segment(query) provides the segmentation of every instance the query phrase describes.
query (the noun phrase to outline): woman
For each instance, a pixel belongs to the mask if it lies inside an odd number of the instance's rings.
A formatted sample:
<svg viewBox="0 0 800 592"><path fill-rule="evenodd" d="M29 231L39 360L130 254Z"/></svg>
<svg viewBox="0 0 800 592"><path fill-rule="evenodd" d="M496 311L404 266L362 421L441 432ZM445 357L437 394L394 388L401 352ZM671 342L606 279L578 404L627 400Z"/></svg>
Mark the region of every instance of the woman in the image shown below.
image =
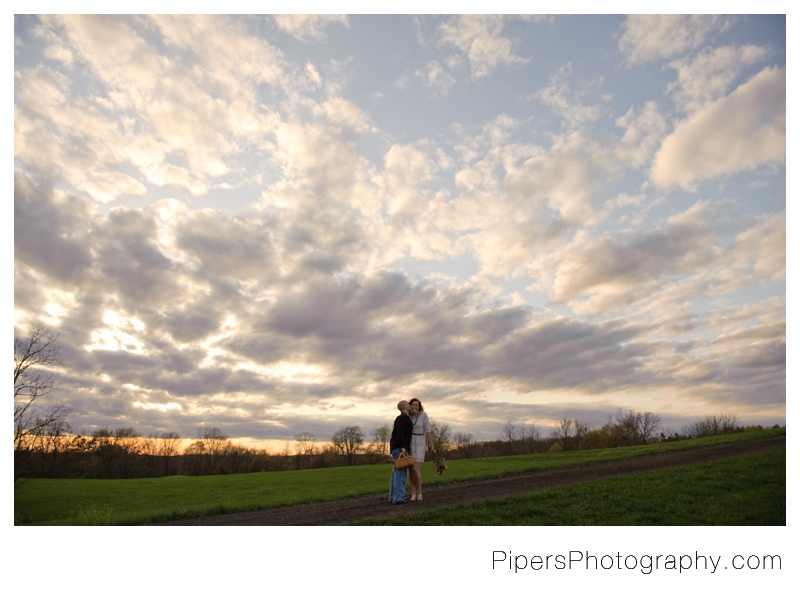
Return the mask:
<svg viewBox="0 0 800 592"><path fill-rule="evenodd" d="M423 501L422 488L421 463L425 461L426 443L430 448L432 453L436 454L429 418L418 398L414 398L409 401L410 416L413 426L411 442L411 454L415 460L415 465L409 469L409 481L412 495L410 501L415 502Z"/></svg>

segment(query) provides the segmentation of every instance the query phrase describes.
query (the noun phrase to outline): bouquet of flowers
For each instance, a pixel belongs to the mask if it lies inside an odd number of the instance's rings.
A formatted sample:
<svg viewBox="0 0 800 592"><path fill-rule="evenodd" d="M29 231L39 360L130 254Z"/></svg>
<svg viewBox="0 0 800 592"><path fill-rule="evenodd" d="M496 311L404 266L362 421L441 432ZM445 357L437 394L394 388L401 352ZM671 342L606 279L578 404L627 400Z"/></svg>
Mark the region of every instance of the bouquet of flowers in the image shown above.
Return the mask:
<svg viewBox="0 0 800 592"><path fill-rule="evenodd" d="M441 456L437 454L434 454L433 459L433 467L434 471L437 476L441 475L447 468L447 464L445 459Z"/></svg>

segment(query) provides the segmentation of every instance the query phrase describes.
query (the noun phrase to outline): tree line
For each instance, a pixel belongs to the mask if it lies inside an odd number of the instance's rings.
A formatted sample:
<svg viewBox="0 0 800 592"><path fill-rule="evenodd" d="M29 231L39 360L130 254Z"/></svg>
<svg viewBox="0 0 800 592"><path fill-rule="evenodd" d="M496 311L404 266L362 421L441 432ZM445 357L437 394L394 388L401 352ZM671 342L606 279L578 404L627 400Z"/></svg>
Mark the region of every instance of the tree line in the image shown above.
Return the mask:
<svg viewBox="0 0 800 592"><path fill-rule="evenodd" d="M277 454L261 449L235 444L219 428L200 428L197 439L181 450L182 437L176 432L155 433L145 437L132 428L98 429L88 434L71 434L67 422L50 423L41 434L18 440L15 444L15 478L135 478L180 475L193 476L307 469L387 463L390 428L386 425L374 428L370 442L358 425L347 425L335 432L328 442L318 442L312 432L302 431ZM564 418L544 436L535 424L507 422L496 440L476 441L471 434L453 433L447 422L431 421L436 451L449 460L534 453L584 450L648 444L679 439L709 436L762 428L741 426L733 415L724 414L705 417L678 433L669 435L657 431L662 420L652 412L620 411L600 428L590 429L587 423Z"/></svg>
<svg viewBox="0 0 800 592"><path fill-rule="evenodd" d="M387 459L374 447L363 449L357 441L358 426L348 426L346 433L357 439L349 442L333 441L325 446L319 447L306 441L299 443L294 451L287 447L282 453L272 454L264 449L234 444L219 428L200 428L198 438L182 449L183 439L178 432L155 433L145 436L130 427L111 429L102 427L87 434L71 434L68 423L63 421L50 425L39 434L15 441L15 478L141 478L146 477L215 475L339 466L382 462Z"/></svg>
<svg viewBox="0 0 800 592"><path fill-rule="evenodd" d="M547 435L543 435L539 427L532 423L514 423L510 421L505 424L498 439L489 441L475 441L471 434L455 433L448 449L450 458L473 458L544 452L555 452L600 449L639 445L741 432L752 429L763 429L762 426L742 426L734 414L720 414L707 416L683 428L680 432L666 433L660 430L663 419L656 414L629 409L619 411L599 428L591 429L588 423L563 417L558 424L550 429Z"/></svg>

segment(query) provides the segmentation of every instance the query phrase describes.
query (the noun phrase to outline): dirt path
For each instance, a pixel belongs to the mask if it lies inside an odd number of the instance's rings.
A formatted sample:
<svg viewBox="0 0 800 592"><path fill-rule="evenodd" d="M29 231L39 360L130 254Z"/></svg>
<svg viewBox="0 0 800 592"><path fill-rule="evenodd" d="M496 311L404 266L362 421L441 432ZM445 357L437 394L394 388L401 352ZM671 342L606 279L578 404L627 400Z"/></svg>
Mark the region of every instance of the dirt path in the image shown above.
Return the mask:
<svg viewBox="0 0 800 592"><path fill-rule="evenodd" d="M374 494L355 498L290 506L259 511L203 517L169 522L164 525L268 525L277 526L300 525L331 525L353 523L367 519L387 518L434 508L490 499L497 499L549 488L591 481L613 476L626 475L682 465L706 462L785 445L785 435L696 449L560 469L528 473L506 477L427 487L424 492L425 502L394 506L388 503L387 494ZM387 488L390 473L387 468Z"/></svg>

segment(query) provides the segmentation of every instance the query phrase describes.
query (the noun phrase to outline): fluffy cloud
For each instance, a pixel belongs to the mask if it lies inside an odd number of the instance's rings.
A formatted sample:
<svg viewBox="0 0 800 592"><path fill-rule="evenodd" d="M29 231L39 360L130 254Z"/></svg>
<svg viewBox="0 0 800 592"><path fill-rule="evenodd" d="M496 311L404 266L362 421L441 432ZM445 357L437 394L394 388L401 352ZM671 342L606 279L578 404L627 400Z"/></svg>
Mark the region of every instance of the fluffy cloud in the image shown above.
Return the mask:
<svg viewBox="0 0 800 592"><path fill-rule="evenodd" d="M758 278L774 281L786 280L786 217L785 212L769 217L740 234L731 250L731 262L732 268L738 271L741 279L742 272L748 272Z"/></svg>
<svg viewBox="0 0 800 592"><path fill-rule="evenodd" d="M445 46L452 46L458 49L469 61L472 77L479 78L489 75L497 68L504 65L518 65L526 63L528 59L520 57L513 53L513 41L501 35L506 21L506 17L494 15L460 15L449 18L438 27L439 42Z"/></svg>
<svg viewBox="0 0 800 592"><path fill-rule="evenodd" d="M786 71L781 68L766 68L726 97L696 112L677 124L674 132L666 138L655 156L650 175L653 182L660 187L666 188L676 185L690 190L697 181L750 169L769 163L781 164L785 161L786 141Z"/></svg>
<svg viewBox="0 0 800 592"><path fill-rule="evenodd" d="M625 55L629 64L641 64L652 60L672 58L686 53L701 46L712 31L723 30L731 25L729 19L714 15L633 15L626 17L618 42L620 51Z"/></svg>
<svg viewBox="0 0 800 592"><path fill-rule="evenodd" d="M450 89L455 85L456 81L454 77L447 73L438 61L431 61L422 69L415 71L415 76L423 80L424 85L429 88L434 96L440 96L447 95Z"/></svg>
<svg viewBox="0 0 800 592"><path fill-rule="evenodd" d="M190 257L193 264L214 275L224 277L231 277L243 282L254 281L269 281L277 272L277 262L269 229L257 221L231 218L210 210L204 210L189 213L181 218L175 226L174 233L174 245L179 252Z"/></svg>
<svg viewBox="0 0 800 592"><path fill-rule="evenodd" d="M125 193L143 194L143 179L156 185L184 185L194 196L206 193L210 180L233 172L226 160L239 149L239 142L257 140L266 134L272 115L261 112L257 100L258 84L275 84L282 80L284 66L280 52L250 34L236 18L163 16L129 19L110 16L56 16L42 18L47 38L57 36L96 75L99 86L91 104L81 104L87 99L74 99L77 88L66 86L55 73L43 69L33 76L26 75L22 92L30 94L33 100L20 100L16 141L18 156L35 162L43 156L40 146L49 144L49 161L74 178L74 183L100 201L107 201ZM171 52L168 58L148 42L149 28L154 26ZM131 165L138 171L138 178L119 169ZM69 133L64 142L54 136L56 127L59 134ZM111 124L111 114L118 116L123 125ZM76 166L79 157L85 166Z"/></svg>
<svg viewBox="0 0 800 592"><path fill-rule="evenodd" d="M568 81L572 73L572 64L568 63L560 68L558 72L550 78L548 85L537 93L538 98L561 116L567 126L572 127L577 127L583 124L597 120L601 116L602 108L596 105L584 105L581 101L582 95L586 95L587 89L579 91L571 91Z"/></svg>
<svg viewBox="0 0 800 592"><path fill-rule="evenodd" d="M342 24L349 27L349 18L345 15L275 15L273 18L280 29L292 35L301 40L307 41L325 39L327 28L334 24Z"/></svg>
<svg viewBox="0 0 800 592"><path fill-rule="evenodd" d="M678 74L678 80L669 87L676 102L686 111L695 111L725 96L732 84L743 68L763 60L767 54L766 49L753 45L740 47L727 46L715 48L707 48L698 55L671 62L668 67L675 69Z"/></svg>
<svg viewBox="0 0 800 592"><path fill-rule="evenodd" d="M14 198L14 255L17 260L45 275L67 284L77 281L90 265L91 253L87 238L87 229L81 224L92 216L91 207L84 201L71 196L58 193L48 188L38 188L25 176L15 175Z"/></svg>
<svg viewBox="0 0 800 592"><path fill-rule="evenodd" d="M713 235L711 227L699 216L685 214L674 218L665 228L643 233L624 233L617 238L605 237L598 240L575 245L574 252L564 258L554 282L553 299L557 302L569 300L585 292L608 290L619 297L623 306L631 303L632 299L641 297L659 285L658 279L665 274L691 272L694 267L703 263L713 254Z"/></svg>

